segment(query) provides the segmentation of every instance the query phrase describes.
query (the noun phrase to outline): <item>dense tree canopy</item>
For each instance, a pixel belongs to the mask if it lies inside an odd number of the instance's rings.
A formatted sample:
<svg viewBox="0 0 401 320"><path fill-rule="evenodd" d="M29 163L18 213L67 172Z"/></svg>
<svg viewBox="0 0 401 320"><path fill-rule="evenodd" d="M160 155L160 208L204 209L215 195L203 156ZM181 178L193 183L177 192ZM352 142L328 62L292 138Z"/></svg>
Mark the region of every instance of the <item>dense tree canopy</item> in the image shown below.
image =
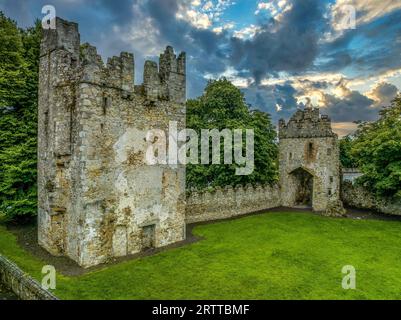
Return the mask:
<svg viewBox="0 0 401 320"><path fill-rule="evenodd" d="M15 22L6 17L0 12L0 190L0 216L5 216L8 220L21 221L28 220L37 214L37 189L36 185L37 173L37 115L38 69L41 29L39 21L33 28L23 30L18 28ZM255 169L251 175L235 175L238 164L191 164L187 166L187 187L200 189L211 187L252 183L274 183L278 178L276 132L267 113L251 109L246 103L242 92L226 79L222 79L209 82L202 96L187 102L187 127L194 129L200 137L202 129L219 130L253 129L255 142ZM374 123L362 123L354 137L346 137L340 141L341 162L344 167L359 167L365 175L359 181L379 196L401 197L401 96L399 96L390 107L384 109L379 120ZM223 146L220 154L224 156Z"/></svg>
<svg viewBox="0 0 401 320"><path fill-rule="evenodd" d="M277 168L277 145L275 144L276 134L269 115L261 111L251 110L247 104L241 91L226 79L219 79L221 80L210 81L205 89L204 94L199 98L187 101L187 127L195 130L200 137L201 129L217 129L220 131L227 128L231 130L240 129L244 130L249 129L254 129L255 149L255 168L252 174L241 176L235 174L235 169L239 167L237 164L227 165L224 164L196 165L191 164L187 166L187 187L192 188L202 188L231 185L251 183L271 183L277 180L278 175ZM221 148L223 154L223 145Z"/></svg>
<svg viewBox="0 0 401 320"><path fill-rule="evenodd" d="M36 171L37 155L37 105L39 49L41 28L38 22L34 28L24 30L18 29L15 22L0 13L0 142L0 213L10 220L24 220L36 215L37 209Z"/></svg>
<svg viewBox="0 0 401 320"><path fill-rule="evenodd" d="M340 158L341 164L343 168L355 168L357 167L357 163L354 158L353 158L351 153L352 149L353 141L353 137L348 135L339 140L340 150Z"/></svg>
<svg viewBox="0 0 401 320"><path fill-rule="evenodd" d="M401 198L401 96L398 96L394 101L390 107L385 108L381 111L379 120L375 122L361 124L356 134L356 138L353 144L351 152L353 158L356 159L358 165L364 174L360 179L361 184L362 183L379 196L392 197Z"/></svg>

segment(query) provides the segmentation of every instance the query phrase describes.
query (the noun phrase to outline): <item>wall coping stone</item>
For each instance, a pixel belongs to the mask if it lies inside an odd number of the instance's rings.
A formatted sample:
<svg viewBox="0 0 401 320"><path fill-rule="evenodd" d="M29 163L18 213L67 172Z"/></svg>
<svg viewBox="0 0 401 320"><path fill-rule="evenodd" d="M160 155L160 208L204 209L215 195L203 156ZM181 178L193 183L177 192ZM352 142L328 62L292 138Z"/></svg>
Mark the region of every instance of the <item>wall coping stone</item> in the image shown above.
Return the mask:
<svg viewBox="0 0 401 320"><path fill-rule="evenodd" d="M0 254L0 280L6 287L14 292L20 299L25 300L59 300L54 294L49 291L44 289L40 284L29 275L21 270L17 265L9 260L5 257Z"/></svg>

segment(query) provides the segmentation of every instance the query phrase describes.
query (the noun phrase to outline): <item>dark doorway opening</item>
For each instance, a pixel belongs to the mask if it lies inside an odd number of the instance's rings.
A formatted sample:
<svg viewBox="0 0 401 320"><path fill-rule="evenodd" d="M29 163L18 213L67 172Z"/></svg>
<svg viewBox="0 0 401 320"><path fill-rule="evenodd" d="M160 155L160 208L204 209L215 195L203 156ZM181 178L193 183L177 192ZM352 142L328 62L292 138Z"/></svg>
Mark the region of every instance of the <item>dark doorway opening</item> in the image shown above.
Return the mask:
<svg viewBox="0 0 401 320"><path fill-rule="evenodd" d="M295 196L295 206L301 206L312 207L313 199L313 175L308 172L302 168L299 168L292 172L292 174L295 178L296 183Z"/></svg>
<svg viewBox="0 0 401 320"><path fill-rule="evenodd" d="M155 248L155 225L149 225L142 228L142 249L143 251L153 249Z"/></svg>

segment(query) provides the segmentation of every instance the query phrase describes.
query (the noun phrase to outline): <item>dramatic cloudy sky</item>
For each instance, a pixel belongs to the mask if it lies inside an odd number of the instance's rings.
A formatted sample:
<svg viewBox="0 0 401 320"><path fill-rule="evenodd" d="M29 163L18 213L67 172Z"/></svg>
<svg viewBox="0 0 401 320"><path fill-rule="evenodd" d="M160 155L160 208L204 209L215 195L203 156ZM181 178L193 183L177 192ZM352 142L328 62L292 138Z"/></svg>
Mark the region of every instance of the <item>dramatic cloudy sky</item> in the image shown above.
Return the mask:
<svg viewBox="0 0 401 320"><path fill-rule="evenodd" d="M298 108L310 104L324 108L323 112L331 116L336 130L341 136L354 128L353 121L364 120L369 121L377 118L377 111L384 105L388 105L401 88L401 0L395 0L185 0L0 0L0 9L24 27L32 24L35 18L40 18L42 5L53 4L57 10L57 15L79 23L82 41L94 44L104 59L123 51L135 52L136 60L136 81L141 83L143 62L147 59L155 60L168 43L178 51L186 51L188 56L188 97L195 97L201 94L207 79L225 76L243 90L248 102L254 107L269 112L275 121L281 118L287 118ZM356 13L355 29L350 21L352 7Z"/></svg>

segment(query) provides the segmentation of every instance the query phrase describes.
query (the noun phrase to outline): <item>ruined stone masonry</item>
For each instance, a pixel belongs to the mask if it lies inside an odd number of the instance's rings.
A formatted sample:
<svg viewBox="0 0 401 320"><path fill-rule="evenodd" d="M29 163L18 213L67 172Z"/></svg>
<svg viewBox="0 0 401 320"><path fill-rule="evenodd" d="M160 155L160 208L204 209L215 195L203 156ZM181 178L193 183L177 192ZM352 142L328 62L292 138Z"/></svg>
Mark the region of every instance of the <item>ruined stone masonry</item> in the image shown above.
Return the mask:
<svg viewBox="0 0 401 320"><path fill-rule="evenodd" d="M56 18L56 30L45 30L41 46L39 93L39 128L38 169L39 208L38 215L39 243L52 254L68 256L85 268L105 262L112 258L136 253L148 248L165 246L185 239L185 170L181 165L174 168L167 166L149 166L144 163L144 154L147 147L145 137L149 129L167 130L170 121L177 121L179 129L185 129L185 107L186 93L185 54L175 55L172 48L168 47L160 57L160 66L153 62L146 62L143 85L134 86L134 56L128 52L112 58L104 65L95 48L87 44L81 46L78 25Z"/></svg>
<svg viewBox="0 0 401 320"><path fill-rule="evenodd" d="M372 193L363 186L354 184L350 181L346 180L342 182L341 197L345 205L349 207L361 209L372 210L381 213L391 215L397 215L401 216L401 200L385 198L379 198Z"/></svg>
<svg viewBox="0 0 401 320"><path fill-rule="evenodd" d="M303 110L298 110L287 123L281 119L279 123L279 134L280 142L279 146L280 178L279 184L271 186L244 186L228 187L210 192L192 192L187 199L186 216L188 223L224 219L281 206L307 208L311 207L315 210L331 216L342 216L345 212L340 197L340 166L338 136L332 132L330 119L326 116L320 114L319 108L307 108Z"/></svg>
<svg viewBox="0 0 401 320"><path fill-rule="evenodd" d="M246 186L235 186L237 187L227 186L224 188L218 188L212 192L206 191L192 191L187 199L186 212L186 219L187 223L191 223L209 221L230 218L281 206L280 191L278 185L271 186L267 185L248 185Z"/></svg>
<svg viewBox="0 0 401 320"><path fill-rule="evenodd" d="M134 85L134 56L128 52L109 59L105 66L95 47L88 44L81 45L78 25L56 18L56 30L45 30L41 46L39 92L38 190L39 194L38 223L39 243L52 254L71 258L84 267L96 266L113 258L137 253L147 249L161 247L184 240L186 235L186 223L223 219L280 206L311 206L314 210L331 212L342 209L340 198L340 167L338 137L332 132L330 120L327 116L321 116L318 109L298 110L288 123L283 120L279 122L280 151L280 183L273 186L226 187L212 192L193 192L186 200L185 185L185 168L180 165L174 166L162 165L150 166L145 163L145 153L148 147L145 134L152 129L168 130L170 121L177 121L179 131L185 128L186 74L185 53L176 56L170 46L160 56L160 63L146 61L142 85Z"/></svg>
<svg viewBox="0 0 401 320"><path fill-rule="evenodd" d="M279 150L280 184L282 205L287 207L306 206L310 206L316 211L325 211L330 201L337 202L340 198L340 163L338 137L333 132L331 128L331 121L327 116L321 115L318 108L307 108L304 110L298 110L291 118L287 124L283 119L279 123L279 137L280 141Z"/></svg>

